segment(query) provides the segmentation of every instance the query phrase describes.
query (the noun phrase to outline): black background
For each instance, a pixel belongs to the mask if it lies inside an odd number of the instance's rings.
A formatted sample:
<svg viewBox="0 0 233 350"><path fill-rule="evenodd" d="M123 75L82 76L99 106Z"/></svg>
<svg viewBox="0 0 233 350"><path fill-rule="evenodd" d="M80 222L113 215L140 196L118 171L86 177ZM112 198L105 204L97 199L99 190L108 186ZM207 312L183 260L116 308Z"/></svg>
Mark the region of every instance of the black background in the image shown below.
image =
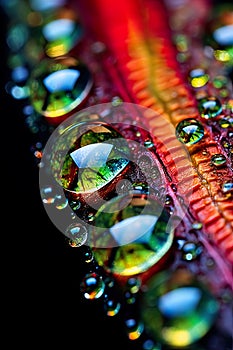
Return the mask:
<svg viewBox="0 0 233 350"><path fill-rule="evenodd" d="M25 122L25 118L22 111L23 101L13 99L5 90L6 83L10 80L11 72L8 66L7 61L9 52L6 42L8 19L2 8L0 8L1 16L1 123L1 151L2 221L2 271L5 280L2 284L4 335L8 348L15 346L25 348L49 348L53 349L62 347L69 350L75 349L91 349L95 346L105 349L119 349L119 347L130 349L130 345L122 328L122 321L117 317L113 320L106 317L104 313L101 301L86 301L81 298L80 291L80 282L83 275L80 252L76 249L70 247L61 232L57 230L48 217L42 204L39 190L38 169L31 148L35 140Z"/></svg>

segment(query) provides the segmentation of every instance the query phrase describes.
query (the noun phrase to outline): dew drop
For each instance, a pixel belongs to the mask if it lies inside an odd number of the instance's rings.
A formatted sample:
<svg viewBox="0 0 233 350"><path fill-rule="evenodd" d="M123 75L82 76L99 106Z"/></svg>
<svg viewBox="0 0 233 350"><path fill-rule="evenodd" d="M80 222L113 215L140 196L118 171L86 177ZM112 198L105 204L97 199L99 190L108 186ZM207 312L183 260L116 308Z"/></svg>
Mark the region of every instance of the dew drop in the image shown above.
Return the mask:
<svg viewBox="0 0 233 350"><path fill-rule="evenodd" d="M144 142L144 146L147 148L150 148L154 146L154 144L152 140L148 138L148 140L147 138Z"/></svg>
<svg viewBox="0 0 233 350"><path fill-rule="evenodd" d="M229 193L233 191L233 182L229 181L227 181L223 183L222 186L222 191L225 193Z"/></svg>
<svg viewBox="0 0 233 350"><path fill-rule="evenodd" d="M199 100L198 103L198 107L200 114L202 118L209 119L215 117L221 113L222 111L222 106L220 101L215 97L207 97L209 98L204 98Z"/></svg>
<svg viewBox="0 0 233 350"><path fill-rule="evenodd" d="M30 91L30 96L31 102L36 111L44 116L52 118L55 117L63 116L78 106L87 96L93 84L91 75L87 67L83 63L72 57L59 57L54 59L46 58L39 62L32 71L28 83Z"/></svg>
<svg viewBox="0 0 233 350"><path fill-rule="evenodd" d="M194 242L185 242L181 250L182 252L182 256L183 260L190 261L195 260L202 252L202 247L196 243Z"/></svg>
<svg viewBox="0 0 233 350"><path fill-rule="evenodd" d="M226 161L226 157L222 154L216 154L212 156L211 159L211 163L216 166L219 167L225 164L227 160Z"/></svg>
<svg viewBox="0 0 233 350"><path fill-rule="evenodd" d="M142 294L142 298L140 302L140 313L145 329L150 337L155 341L159 341L164 344L170 347L186 347L203 338L213 325L218 313L219 308L219 304L216 299L203 283L197 280L195 276L185 269L180 269L171 272L165 271L154 275L148 280L146 291Z"/></svg>
<svg viewBox="0 0 233 350"><path fill-rule="evenodd" d="M196 230L200 230L202 227L203 226L201 222L196 222L198 221L194 222L192 225L192 228Z"/></svg>
<svg viewBox="0 0 233 350"><path fill-rule="evenodd" d="M191 83L192 87L197 88L204 86L208 82L209 78L208 74L206 74L204 70L200 68L198 68L191 71L190 71L189 75L190 85Z"/></svg>
<svg viewBox="0 0 233 350"><path fill-rule="evenodd" d="M201 123L198 121L194 119L189 118L182 121L177 125L176 130L176 137L177 137L179 141L188 146L190 146L198 142L203 138L204 134L204 129Z"/></svg>
<svg viewBox="0 0 233 350"><path fill-rule="evenodd" d="M54 189L50 186L46 187L41 189L41 196L43 203L48 204L53 204L55 200L57 194L56 194Z"/></svg>
<svg viewBox="0 0 233 350"><path fill-rule="evenodd" d="M65 209L67 207L68 203L68 199L61 195L57 195L55 198L55 199L54 203L56 208L60 210Z"/></svg>
<svg viewBox="0 0 233 350"><path fill-rule="evenodd" d="M80 289L86 299L91 299L91 300L100 298L103 294L105 289L105 284L102 278L103 277L96 273L90 273L85 276L80 285Z"/></svg>
<svg viewBox="0 0 233 350"><path fill-rule="evenodd" d="M127 333L130 340L134 340L138 339L141 335L144 329L143 323L138 321L135 320L137 319L131 318L125 320L126 330Z"/></svg>
<svg viewBox="0 0 233 350"><path fill-rule="evenodd" d="M73 241L76 246L80 246L84 245L87 240L88 234L86 227L79 223L71 223L73 224L69 225L65 232L65 235Z"/></svg>
<svg viewBox="0 0 233 350"><path fill-rule="evenodd" d="M104 309L108 317L109 316L113 316L117 315L120 310L121 306L121 304L117 301L113 299L107 297L104 301Z"/></svg>

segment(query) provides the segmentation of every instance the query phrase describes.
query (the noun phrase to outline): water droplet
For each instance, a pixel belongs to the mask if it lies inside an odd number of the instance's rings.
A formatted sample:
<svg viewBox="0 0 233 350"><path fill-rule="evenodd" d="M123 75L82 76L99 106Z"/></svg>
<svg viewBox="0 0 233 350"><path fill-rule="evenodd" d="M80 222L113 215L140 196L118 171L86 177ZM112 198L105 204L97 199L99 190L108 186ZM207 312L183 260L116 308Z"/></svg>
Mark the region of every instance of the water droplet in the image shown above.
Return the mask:
<svg viewBox="0 0 233 350"><path fill-rule="evenodd" d="M46 187L41 189L41 196L43 203L48 204L53 204L55 200L57 194L55 190L50 186Z"/></svg>
<svg viewBox="0 0 233 350"><path fill-rule="evenodd" d="M219 121L218 122L221 128L226 129L230 127L233 127L233 118L232 118L229 116L224 116L224 118L219 119Z"/></svg>
<svg viewBox="0 0 233 350"><path fill-rule="evenodd" d="M190 84L195 88L203 87L208 82L209 78L208 74L206 74L204 70L200 68L198 68L191 71L190 70L189 76Z"/></svg>
<svg viewBox="0 0 233 350"><path fill-rule="evenodd" d="M194 242L185 242L182 248L182 258L187 261L191 261L196 259L202 252L202 247L198 244Z"/></svg>
<svg viewBox="0 0 233 350"><path fill-rule="evenodd" d="M143 343L142 348L144 350L162 350L161 345L161 344L156 343L150 339L148 339Z"/></svg>
<svg viewBox="0 0 233 350"><path fill-rule="evenodd" d="M78 194L84 195L99 190L113 180L126 168L129 163L130 155L130 150L126 140L111 126L105 123L99 122L88 123L87 121L79 124L70 126L62 135L59 139L56 148L53 153L54 157L51 161L51 165L56 173L56 177L61 183L69 197L77 199ZM57 168L57 151L62 150L66 142L70 142L69 150L64 157L64 163L60 162L60 174Z"/></svg>
<svg viewBox="0 0 233 350"><path fill-rule="evenodd" d="M87 67L83 63L72 57L57 57L59 58L52 59L46 58L39 62L31 73L28 83L30 94L31 103L37 112L47 117L56 117L63 116L81 104L81 103L87 96L93 84L91 75Z"/></svg>
<svg viewBox="0 0 233 350"><path fill-rule="evenodd" d="M65 235L73 241L76 246L80 246L84 245L87 240L88 234L86 227L79 223L72 223L71 226L70 224L66 230Z"/></svg>
<svg viewBox="0 0 233 350"><path fill-rule="evenodd" d="M57 195L55 198L54 203L57 209L61 210L66 208L68 204L68 202L67 198L63 197L65 196Z"/></svg>
<svg viewBox="0 0 233 350"><path fill-rule="evenodd" d="M43 26L42 31L43 36L45 41L45 47L44 49L48 57L56 57L67 54L78 42L82 36L82 28L76 17L74 12L70 10L66 10L63 15L62 11L57 13L59 14L54 13L53 18L47 23Z"/></svg>
<svg viewBox="0 0 233 350"><path fill-rule="evenodd" d="M144 327L143 323L137 321L133 318L130 318L126 320L125 319L126 331L130 340L135 340L139 338L143 331Z"/></svg>
<svg viewBox="0 0 233 350"><path fill-rule="evenodd" d="M213 325L219 309L219 304L215 298L205 285L196 280L194 275L184 269L180 269L172 272L166 271L153 276L147 283L147 288L143 295L140 304L140 312L146 330L151 338L156 341L161 341L163 344L176 347L186 347L202 338L210 329Z"/></svg>
<svg viewBox="0 0 233 350"><path fill-rule="evenodd" d="M128 195L116 197L110 200L99 209L95 216L93 231L91 237L94 255L98 263L110 272L126 276L138 274L148 269L162 258L168 251L172 245L174 232L168 223L170 216L163 206L152 198L145 198L145 195L128 194Z"/></svg>
<svg viewBox="0 0 233 350"><path fill-rule="evenodd" d="M154 146L154 144L152 140L148 138L148 140L147 138L144 142L144 146L147 148L150 148Z"/></svg>
<svg viewBox="0 0 233 350"><path fill-rule="evenodd" d="M201 222L196 222L198 221L194 222L192 225L192 228L196 230L200 230L202 227L203 226Z"/></svg>
<svg viewBox="0 0 233 350"><path fill-rule="evenodd" d="M80 285L80 289L86 299L96 299L100 298L103 294L105 289L105 284L102 278L103 277L96 273L90 273L85 276Z"/></svg>
<svg viewBox="0 0 233 350"><path fill-rule="evenodd" d="M176 130L176 136L180 142L184 143L185 145L190 146L198 142L203 138L204 134L204 129L202 125L199 121L189 118L191 119L186 119L182 121L177 125Z"/></svg>
<svg viewBox="0 0 233 350"><path fill-rule="evenodd" d="M211 159L211 163L216 166L219 167L225 164L226 164L226 157L222 154L216 154L212 156Z"/></svg>
<svg viewBox="0 0 233 350"><path fill-rule="evenodd" d="M140 279L134 277L130 277L127 281L127 286L132 294L134 294L138 292L140 288L141 284L141 283Z"/></svg>
<svg viewBox="0 0 233 350"><path fill-rule="evenodd" d="M135 183L132 184L133 190L135 193L144 194L148 194L149 192L149 188L147 183L139 182Z"/></svg>
<svg viewBox="0 0 233 350"><path fill-rule="evenodd" d="M135 297L131 292L127 291L126 291L124 295L125 299L126 299L126 303L129 304L134 304L136 302L136 298Z"/></svg>
<svg viewBox="0 0 233 350"><path fill-rule="evenodd" d="M113 106L116 107L122 104L123 102L123 101L120 97L116 96L112 98L112 102L111 100Z"/></svg>
<svg viewBox="0 0 233 350"><path fill-rule="evenodd" d="M121 306L121 304L117 301L112 299L106 298L104 301L104 309L108 317L109 316L113 316L117 315L120 310Z"/></svg>
<svg viewBox="0 0 233 350"><path fill-rule="evenodd" d="M198 107L201 117L207 119L215 117L218 115L222 112L222 106L220 101L215 97L207 97L209 98L204 98L199 100L198 103Z"/></svg>
<svg viewBox="0 0 233 350"><path fill-rule="evenodd" d="M220 75L216 76L213 79L213 86L218 89L220 89L226 86L227 86L228 81L227 78L227 77Z"/></svg>
<svg viewBox="0 0 233 350"><path fill-rule="evenodd" d="M228 193L233 191L233 182L229 181L227 181L223 183L222 186L222 190L224 193Z"/></svg>

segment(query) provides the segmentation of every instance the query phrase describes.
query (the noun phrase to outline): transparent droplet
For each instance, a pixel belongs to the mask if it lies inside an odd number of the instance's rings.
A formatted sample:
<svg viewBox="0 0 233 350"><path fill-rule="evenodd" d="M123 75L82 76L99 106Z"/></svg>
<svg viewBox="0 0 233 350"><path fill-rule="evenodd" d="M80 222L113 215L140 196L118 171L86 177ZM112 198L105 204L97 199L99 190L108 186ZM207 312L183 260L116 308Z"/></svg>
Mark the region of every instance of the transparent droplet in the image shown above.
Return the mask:
<svg viewBox="0 0 233 350"><path fill-rule="evenodd" d="M127 304L134 304L136 301L135 295L128 291L126 291L124 295L125 299Z"/></svg>
<svg viewBox="0 0 233 350"><path fill-rule="evenodd" d="M109 316L113 316L117 315L120 310L121 306L121 304L117 301L113 299L109 299L108 296L104 301L104 309L108 317Z"/></svg>
<svg viewBox="0 0 233 350"><path fill-rule="evenodd" d="M84 195L99 190L112 181L126 168L129 163L129 159L130 151L127 142L117 130L105 123L101 122L86 123L84 122L79 124L70 126L59 139L58 143L55 145L54 156L51 161L52 166L56 177L61 183L64 189L69 192L70 196L76 197L80 194ZM56 167L58 162L57 155L61 149L64 153L63 148L68 148L67 152L64 156L64 162L59 161L59 168Z"/></svg>
<svg viewBox="0 0 233 350"><path fill-rule="evenodd" d="M144 350L162 350L161 344L157 343L156 343L150 339L148 339L143 343L142 348Z"/></svg>
<svg viewBox="0 0 233 350"><path fill-rule="evenodd" d="M83 279L80 285L80 289L86 299L96 299L100 298L103 294L105 289L105 284L103 280L102 276L96 273L88 273Z"/></svg>
<svg viewBox="0 0 233 350"><path fill-rule="evenodd" d="M141 283L140 279L134 277L130 277L127 281L127 286L132 294L134 294L138 292L140 288L141 284Z"/></svg>
<svg viewBox="0 0 233 350"><path fill-rule="evenodd" d="M76 246L80 246L84 245L87 240L88 234L86 227L79 223L73 223L67 227L65 234L66 236L73 241Z"/></svg>
<svg viewBox="0 0 233 350"><path fill-rule="evenodd" d="M180 269L171 272L165 271L151 277L147 284L147 287L139 304L141 317L144 323L145 329L153 340L162 342L164 344L173 347L185 347L194 343L204 337L213 325L219 310L219 304L217 300L204 284L197 280L195 276L185 269Z"/></svg>
<svg viewBox="0 0 233 350"><path fill-rule="evenodd" d="M144 326L142 322L140 322L133 318L128 318L130 319L125 320L126 330L128 336L130 340L134 340L138 339L141 335L144 329Z"/></svg>
<svg viewBox="0 0 233 350"><path fill-rule="evenodd" d="M172 227L168 223L170 218L169 214L161 204L153 199L144 197L144 195L128 194L129 195L115 197L102 206L96 213L91 237L94 255L98 263L110 272L126 276L138 274L148 269L162 258L168 251L172 245L174 233Z"/></svg>
<svg viewBox="0 0 233 350"><path fill-rule="evenodd" d="M46 58L39 62L32 71L28 83L30 91L30 98L33 106L37 112L47 117L56 117L63 116L74 109L81 104L81 103L87 96L91 88L93 83L91 75L87 67L75 58L71 57L57 57L59 58L52 59Z"/></svg>
<svg viewBox="0 0 233 350"><path fill-rule="evenodd" d="M225 193L229 193L233 191L233 182L229 181L227 181L223 183L222 186L222 191Z"/></svg>
<svg viewBox="0 0 233 350"><path fill-rule="evenodd" d="M56 57L67 54L74 46L78 43L82 36L82 28L77 20L74 12L68 10L64 12L64 16L59 12L57 17L55 17L48 23L43 26L42 31L45 41L45 50L46 54L50 57Z"/></svg>
<svg viewBox="0 0 233 350"><path fill-rule="evenodd" d="M204 69L198 68L191 71L190 70L189 76L190 84L195 88L203 87L207 83L209 79L209 75L205 73Z"/></svg>
<svg viewBox="0 0 233 350"><path fill-rule="evenodd" d="M115 108L116 107L122 104L123 102L123 101L120 97L116 96L112 98L112 104Z"/></svg>
<svg viewBox="0 0 233 350"><path fill-rule="evenodd" d="M212 156L211 159L211 163L217 167L219 167L227 163L225 162L227 161L225 156L222 154L216 154Z"/></svg>
<svg viewBox="0 0 233 350"><path fill-rule="evenodd" d="M48 187L42 188L41 191L41 196L43 203L48 204L53 204L56 198L57 194L55 190L54 191L53 187L49 186Z"/></svg>
<svg viewBox="0 0 233 350"><path fill-rule="evenodd" d="M219 119L219 121L218 122L221 128L226 129L230 127L233 127L233 118L229 116L230 117L226 116L223 118Z"/></svg>
<svg viewBox="0 0 233 350"><path fill-rule="evenodd" d="M68 203L68 199L63 196L59 195L58 194L55 198L55 199L54 203L56 208L60 210L65 209L67 207Z"/></svg>
<svg viewBox="0 0 233 350"><path fill-rule="evenodd" d="M185 242L182 248L182 258L187 261L191 261L196 259L202 252L203 249L202 248L200 245L194 242Z"/></svg>
<svg viewBox="0 0 233 350"><path fill-rule="evenodd" d="M154 144L152 140L151 139L147 139L144 141L144 145L146 148L150 148L154 146Z"/></svg>
<svg viewBox="0 0 233 350"><path fill-rule="evenodd" d="M209 98L204 98L199 100L198 103L198 107L201 117L207 119L215 117L221 113L222 111L222 107L221 103L218 98L214 97L207 97Z"/></svg>
<svg viewBox="0 0 233 350"><path fill-rule="evenodd" d="M179 141L188 146L190 146L198 142L203 138L204 134L204 128L202 124L198 121L194 119L190 118L189 118L182 121L177 125L176 130L176 137L177 137Z"/></svg>
<svg viewBox="0 0 233 350"><path fill-rule="evenodd" d="M192 228L196 230L200 230L202 227L203 226L201 222L196 222L198 221L194 222L192 225Z"/></svg>
<svg viewBox="0 0 233 350"><path fill-rule="evenodd" d="M135 193L148 194L149 192L149 188L147 183L139 182L135 183L133 183L132 186L133 190Z"/></svg>

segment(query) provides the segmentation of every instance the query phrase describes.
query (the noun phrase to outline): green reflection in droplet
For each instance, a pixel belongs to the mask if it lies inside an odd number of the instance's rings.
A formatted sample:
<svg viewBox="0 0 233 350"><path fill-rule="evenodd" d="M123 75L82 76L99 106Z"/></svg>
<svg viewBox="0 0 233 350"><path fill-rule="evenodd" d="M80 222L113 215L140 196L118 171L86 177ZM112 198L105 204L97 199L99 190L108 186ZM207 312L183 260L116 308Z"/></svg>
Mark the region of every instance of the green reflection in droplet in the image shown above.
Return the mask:
<svg viewBox="0 0 233 350"><path fill-rule="evenodd" d="M95 217L92 235L92 241L93 251L97 261L102 266L108 271L117 274L127 276L134 275L145 271L160 260L168 251L172 245L174 233L168 222L170 217L161 204L151 198L147 198L143 195L130 195L119 196L109 201L100 208Z"/></svg>
<svg viewBox="0 0 233 350"><path fill-rule="evenodd" d="M207 119L215 117L221 113L222 111L222 106L220 101L215 97L207 97L209 98L204 98L199 100L198 103L198 107L201 117Z"/></svg>
<svg viewBox="0 0 233 350"><path fill-rule="evenodd" d="M81 104L81 103L87 96L92 86L92 77L87 67L76 59L72 57L62 57L54 59L44 59L33 69L30 77L28 83L30 90L30 96L31 102L36 111L43 115L51 118L65 115Z"/></svg>
<svg viewBox="0 0 233 350"><path fill-rule="evenodd" d="M198 142L203 138L204 134L204 129L201 123L198 121L194 119L189 118L184 120L183 120L177 125L176 130L176 136L180 142L184 143L185 145L190 146Z"/></svg>
<svg viewBox="0 0 233 350"><path fill-rule="evenodd" d="M147 286L141 298L140 307L141 317L145 324L145 328L154 341L160 341L167 345L182 348L194 343L203 337L210 329L214 323L219 309L219 304L215 298L205 285L201 284L191 273L185 270L177 270L174 272L163 272L154 276L148 281Z"/></svg>

